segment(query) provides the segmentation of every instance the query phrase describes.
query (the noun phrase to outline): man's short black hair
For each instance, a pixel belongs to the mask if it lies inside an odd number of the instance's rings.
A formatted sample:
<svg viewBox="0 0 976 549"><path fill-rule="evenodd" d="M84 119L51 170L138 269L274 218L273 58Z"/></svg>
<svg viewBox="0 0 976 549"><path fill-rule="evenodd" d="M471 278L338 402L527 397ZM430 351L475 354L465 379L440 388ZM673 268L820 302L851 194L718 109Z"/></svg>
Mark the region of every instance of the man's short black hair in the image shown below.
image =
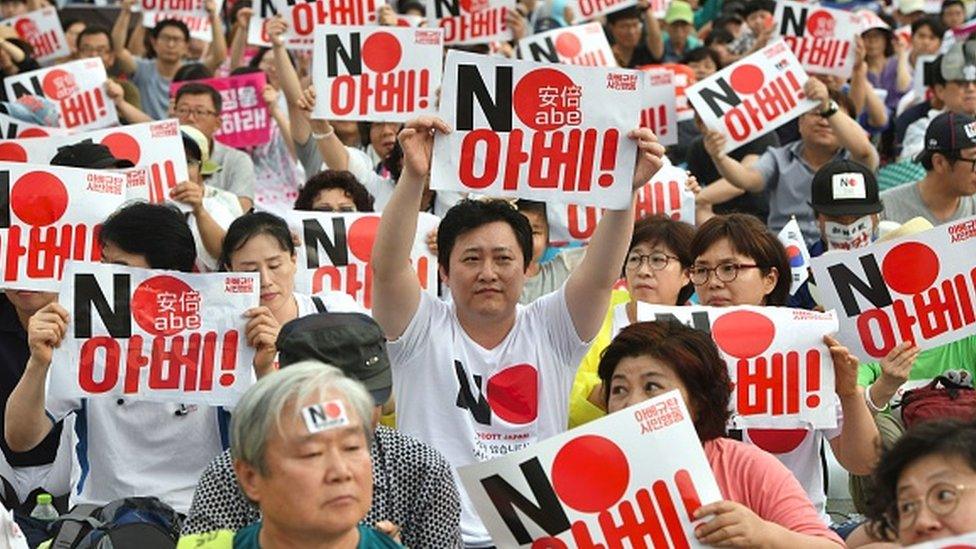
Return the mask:
<svg viewBox="0 0 976 549"><path fill-rule="evenodd" d="M718 44L720 45L729 44L735 41L735 37L727 30L723 28L714 28L709 33L704 42L705 46L710 46L713 44Z"/></svg>
<svg viewBox="0 0 976 549"><path fill-rule="evenodd" d="M606 17L606 22L609 27L620 21L630 19L641 19L641 11L636 7L630 7L609 13Z"/></svg>
<svg viewBox="0 0 976 549"><path fill-rule="evenodd" d="M533 252L532 229L527 218L506 201L498 199L482 200L464 199L449 209L440 224L437 232L438 259L439 265L449 272L450 257L456 241L461 235L493 222L505 222L512 228L523 256L523 270L527 269L532 259Z"/></svg>
<svg viewBox="0 0 976 549"><path fill-rule="evenodd" d="M114 48L114 43L110 31L104 27L100 26L86 26L86 28L79 33L76 38L76 47L79 47L82 40L85 36L92 36L103 35L107 37L110 50ZM67 28L66 24L65 28Z"/></svg>
<svg viewBox="0 0 976 549"><path fill-rule="evenodd" d="M772 0L751 0L746 3L743 12L743 16L747 18L750 15L758 11L766 11L770 13L775 13L775 2Z"/></svg>
<svg viewBox="0 0 976 549"><path fill-rule="evenodd" d="M219 92L210 85L197 82L191 82L181 87L177 92L173 104L177 104L182 97L188 95L207 95L211 98L215 110L219 115L222 111L222 100Z"/></svg>
<svg viewBox="0 0 976 549"><path fill-rule="evenodd" d="M181 31L186 41L189 42L190 38L190 31L186 23L177 19L163 19L154 26L150 34L154 39L158 39L159 35L164 28L169 27L174 27Z"/></svg>
<svg viewBox="0 0 976 549"><path fill-rule="evenodd" d="M948 7L956 5L961 6L965 12L965 3L961 0L943 0L940 11L940 15L944 13Z"/></svg>
<svg viewBox="0 0 976 549"><path fill-rule="evenodd" d="M183 214L172 206L142 202L137 202L123 207L115 212L103 223L98 237L100 245L111 243L127 253L144 256L150 268L189 272L193 270L196 257L196 247L192 233Z"/></svg>
<svg viewBox="0 0 976 549"><path fill-rule="evenodd" d="M690 63L703 61L706 59L711 59L717 70L721 68L721 62L718 53L706 46L692 49L686 52L679 63L686 65Z"/></svg>
<svg viewBox="0 0 976 549"><path fill-rule="evenodd" d="M948 28L944 25L939 17L932 15L927 15L917 19L911 23L911 34L914 36L922 27L928 27L930 30L941 42Z"/></svg>

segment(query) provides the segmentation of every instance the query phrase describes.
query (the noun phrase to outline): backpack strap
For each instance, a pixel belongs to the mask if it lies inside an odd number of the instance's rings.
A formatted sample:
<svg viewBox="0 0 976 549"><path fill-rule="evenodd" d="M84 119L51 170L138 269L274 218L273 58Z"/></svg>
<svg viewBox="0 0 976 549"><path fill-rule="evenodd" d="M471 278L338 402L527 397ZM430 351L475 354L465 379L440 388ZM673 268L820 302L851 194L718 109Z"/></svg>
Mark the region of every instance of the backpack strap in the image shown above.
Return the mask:
<svg viewBox="0 0 976 549"><path fill-rule="evenodd" d="M79 504L68 513L53 521L51 528L58 527L58 534L51 540L50 549L69 549L77 543L79 536L88 531L96 529L102 526L103 522L95 518L102 506L91 504Z"/></svg>
<svg viewBox="0 0 976 549"><path fill-rule="evenodd" d="M324 302L320 296L313 295L311 298L318 313L324 313L328 312Z"/></svg>

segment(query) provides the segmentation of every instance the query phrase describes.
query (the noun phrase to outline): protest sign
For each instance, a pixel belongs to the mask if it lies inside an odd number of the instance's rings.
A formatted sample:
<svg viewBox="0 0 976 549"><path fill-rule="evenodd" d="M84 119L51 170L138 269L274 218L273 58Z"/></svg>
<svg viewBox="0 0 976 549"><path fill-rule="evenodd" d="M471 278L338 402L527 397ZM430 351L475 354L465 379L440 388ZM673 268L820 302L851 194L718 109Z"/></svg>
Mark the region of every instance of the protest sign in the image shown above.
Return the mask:
<svg viewBox="0 0 976 549"><path fill-rule="evenodd" d="M233 76L192 81L195 83L206 84L217 90L221 96L221 126L213 136L215 140L229 147L238 148L262 145L268 143L271 137L270 115L262 94L266 84L266 75L262 72ZM175 98L179 89L189 82L177 82L170 85L170 96Z"/></svg>
<svg viewBox="0 0 976 549"><path fill-rule="evenodd" d="M695 196L686 186L687 174L683 170L666 162L665 166L656 173L649 182L638 190L635 208L635 219L641 219L653 215L665 215L672 219L695 225ZM550 204L547 209L550 232L550 246L561 247L572 243L588 241L596 229L598 223L604 212L601 208L590 206Z"/></svg>
<svg viewBox="0 0 976 549"><path fill-rule="evenodd" d="M312 78L318 97L313 114L317 118L334 120L405 121L422 114L431 114L435 111L436 93L440 85L443 42L443 31L439 29L384 27L347 27L323 27L315 35Z"/></svg>
<svg viewBox="0 0 976 549"><path fill-rule="evenodd" d="M297 270L295 278L295 291L307 294L314 294L329 290L345 292L367 309L372 309L372 273L370 258L381 215L370 213L352 213L344 214L308 211L291 211L284 214L288 223L299 239L297 250ZM420 213L418 220L417 230L410 256L413 267L417 273L422 289L437 297L437 257L430 252L426 242L427 234L438 227L440 219L432 214Z"/></svg>
<svg viewBox="0 0 976 549"><path fill-rule="evenodd" d="M520 58L540 62L560 63L585 66L606 66L615 67L617 64L602 26L597 21L582 25L559 28L538 34L530 35L518 41L518 51Z"/></svg>
<svg viewBox="0 0 976 549"><path fill-rule="evenodd" d="M160 21L168 19L175 19L183 22L189 29L191 38L200 40L209 43L212 41L212 28L209 15L196 15L184 13L171 13L156 11L147 11L142 14L142 26L148 29L154 28Z"/></svg>
<svg viewBox="0 0 976 549"><path fill-rule="evenodd" d="M630 207L637 144L627 137L628 129L637 126L644 81L636 71L598 67L579 67L494 58L452 50L448 53L439 114L454 131L435 137L431 178L431 189L481 193L494 196L510 195L544 201L604 206L616 210Z"/></svg>
<svg viewBox="0 0 976 549"><path fill-rule="evenodd" d="M777 235L786 250L791 270L791 285L790 294L794 295L797 291L809 277L810 256L798 223L794 216L789 221Z"/></svg>
<svg viewBox="0 0 976 549"><path fill-rule="evenodd" d="M694 119L695 112L688 100L686 93L687 88L696 83L696 78L693 70L686 65L671 63L657 65L647 65L638 67L639 70L653 73L660 71L667 71L671 72L673 76L672 80L674 89L675 105L677 116L677 121L689 121Z"/></svg>
<svg viewBox="0 0 976 549"><path fill-rule="evenodd" d="M0 218L0 287L44 291L57 291L64 266L68 259L98 261L102 255L97 236L101 223L125 201L125 177L111 172L39 165L0 162L0 204L5 204Z"/></svg>
<svg viewBox="0 0 976 549"><path fill-rule="evenodd" d="M621 547L622 539L653 539L653 547L702 547L693 533L693 513L703 505L723 499L680 393L676 389L523 449L492 460L459 468L457 473L494 543L500 547L543 547L549 549L565 549L571 547ZM617 515L629 526L618 525Z"/></svg>
<svg viewBox="0 0 976 549"><path fill-rule="evenodd" d="M66 335L52 357L50 392L60 398L123 397L139 400L210 405L233 405L252 383L254 350L246 343L244 311L259 304L260 281L258 273L219 273L195 274L134 268L109 264L70 262L66 271L57 300L69 313Z"/></svg>
<svg viewBox="0 0 976 549"><path fill-rule="evenodd" d="M906 46L911 47L911 37L912 33L910 24L896 28L893 32L896 38L900 41Z"/></svg>
<svg viewBox="0 0 976 549"><path fill-rule="evenodd" d="M671 0L649 0L648 3L649 7L647 8L650 13L657 19L664 19L667 9L671 2Z"/></svg>
<svg viewBox="0 0 976 549"><path fill-rule="evenodd" d="M53 135L62 135L66 133L63 129L38 125L25 122L5 114L0 113L0 139L4 139L9 140L52 136ZM4 153L0 150L0 159Z"/></svg>
<svg viewBox="0 0 976 549"><path fill-rule="evenodd" d="M976 272L971 261L976 253L976 217L937 226L928 231L838 254L826 254L812 260L813 273L825 307L836 309L840 322L839 340L863 361L875 362L887 355L890 350L903 341L911 341L923 350L937 347L976 334Z"/></svg>
<svg viewBox="0 0 976 549"><path fill-rule="evenodd" d="M936 61L940 57L937 55L919 55L916 60L915 66L913 70L913 79L912 86L917 102L928 100L928 87L926 84L925 74L929 66Z"/></svg>
<svg viewBox="0 0 976 549"><path fill-rule="evenodd" d="M707 128L721 133L727 138L725 150L730 151L785 124L817 106L817 102L806 98L802 88L808 77L784 41L776 41L761 50L725 68L711 76L691 86L687 91L688 98Z"/></svg>
<svg viewBox="0 0 976 549"><path fill-rule="evenodd" d="M516 0L426 0L426 12L428 19L428 26L432 28L440 28L444 30L444 44L449 45L479 44L500 41L508 41L513 38L507 22L508 12L515 9Z"/></svg>
<svg viewBox="0 0 976 549"><path fill-rule="evenodd" d="M976 532L957 536L946 538L936 540L908 546L907 549L976 549Z"/></svg>
<svg viewBox="0 0 976 549"><path fill-rule="evenodd" d="M586 21L598 18L603 15L638 5L638 0L577 0L571 4L579 21ZM656 9L660 9L663 2L658 1L656 6L652 6ZM665 5L662 9L666 9Z"/></svg>
<svg viewBox="0 0 976 549"><path fill-rule="evenodd" d="M804 69L810 73L835 75L847 79L852 73L856 56L855 41L860 32L859 19L851 12L784 0L777 2L774 18L776 22L776 32L790 47Z"/></svg>
<svg viewBox="0 0 976 549"><path fill-rule="evenodd" d="M806 422L814 428L834 428L837 424L834 372L829 350L823 341L824 336L837 332L837 319L833 312L825 313L778 307L745 307L664 306L637 302L636 321L677 321L710 334L728 367L729 375L734 385L731 399L736 427L770 428L795 427L798 420ZM614 326L614 335L624 326Z"/></svg>
<svg viewBox="0 0 976 549"><path fill-rule="evenodd" d="M140 170L126 170L138 174L130 177L128 197L157 203L167 200L171 188L189 179L185 154L177 119L159 121L66 135L58 135L43 139L0 140L0 161L13 162L25 162L33 164L48 164L54 157L59 147L74 144L88 139L107 146L115 158L130 160Z"/></svg>
<svg viewBox="0 0 976 549"><path fill-rule="evenodd" d="M645 86L644 99L640 116L640 126L650 128L655 134L662 145L673 145L678 143L676 86L674 73L665 69L660 70L649 70L644 72Z"/></svg>
<svg viewBox="0 0 976 549"><path fill-rule="evenodd" d="M314 31L317 25L364 25L377 24L377 11L382 2L375 0L262 0L257 5L248 27L248 43L256 46L271 47L267 31L267 23L276 15L281 15L288 24L287 29L282 36L286 49L311 51L313 47Z"/></svg>
<svg viewBox="0 0 976 549"><path fill-rule="evenodd" d="M96 57L76 61L5 77L4 82L7 98L18 98L25 95L35 95L45 97L58 105L61 128L75 130L83 130L118 125L118 118L114 103L108 97L105 90L107 76L102 60Z"/></svg>
<svg viewBox="0 0 976 549"><path fill-rule="evenodd" d="M68 56L71 52L55 7L47 7L4 20L0 22L15 29L18 35L31 46L33 58L43 65Z"/></svg>

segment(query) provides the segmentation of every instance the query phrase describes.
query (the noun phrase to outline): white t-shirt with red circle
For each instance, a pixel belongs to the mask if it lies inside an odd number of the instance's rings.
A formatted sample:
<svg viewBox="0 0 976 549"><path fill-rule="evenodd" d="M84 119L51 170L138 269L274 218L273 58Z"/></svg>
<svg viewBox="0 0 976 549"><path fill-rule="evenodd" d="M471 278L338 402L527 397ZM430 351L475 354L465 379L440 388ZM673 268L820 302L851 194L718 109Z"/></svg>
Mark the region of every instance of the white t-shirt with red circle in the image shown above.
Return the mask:
<svg viewBox="0 0 976 549"><path fill-rule="evenodd" d="M387 345L392 365L398 429L431 445L445 456L455 468L516 451L564 431L568 420L568 399L577 367L590 344L580 340L570 315L563 287L527 306L517 305L515 325L503 341L493 349L485 349L470 339L459 323L454 306L422 292L418 309L403 335ZM461 527L465 545L471 547L492 545L491 539L459 481L455 478L462 497Z"/></svg>

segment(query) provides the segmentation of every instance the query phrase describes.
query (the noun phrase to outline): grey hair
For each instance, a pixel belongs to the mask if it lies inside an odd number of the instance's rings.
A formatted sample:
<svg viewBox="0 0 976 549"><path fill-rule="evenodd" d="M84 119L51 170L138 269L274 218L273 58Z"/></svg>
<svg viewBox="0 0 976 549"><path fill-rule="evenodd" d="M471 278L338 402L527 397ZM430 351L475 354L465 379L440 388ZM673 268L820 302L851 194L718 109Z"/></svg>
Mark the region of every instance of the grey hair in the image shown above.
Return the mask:
<svg viewBox="0 0 976 549"><path fill-rule="evenodd" d="M315 394L322 396L328 392L339 393L348 401L362 424L368 444L373 442L372 418L374 403L371 396L359 381L346 377L338 368L318 361L306 360L288 366L261 379L244 394L233 411L231 426L231 453L233 458L254 467L262 475L268 475L265 451L273 426L280 435L283 431L282 419L287 414L299 415L302 404Z"/></svg>

